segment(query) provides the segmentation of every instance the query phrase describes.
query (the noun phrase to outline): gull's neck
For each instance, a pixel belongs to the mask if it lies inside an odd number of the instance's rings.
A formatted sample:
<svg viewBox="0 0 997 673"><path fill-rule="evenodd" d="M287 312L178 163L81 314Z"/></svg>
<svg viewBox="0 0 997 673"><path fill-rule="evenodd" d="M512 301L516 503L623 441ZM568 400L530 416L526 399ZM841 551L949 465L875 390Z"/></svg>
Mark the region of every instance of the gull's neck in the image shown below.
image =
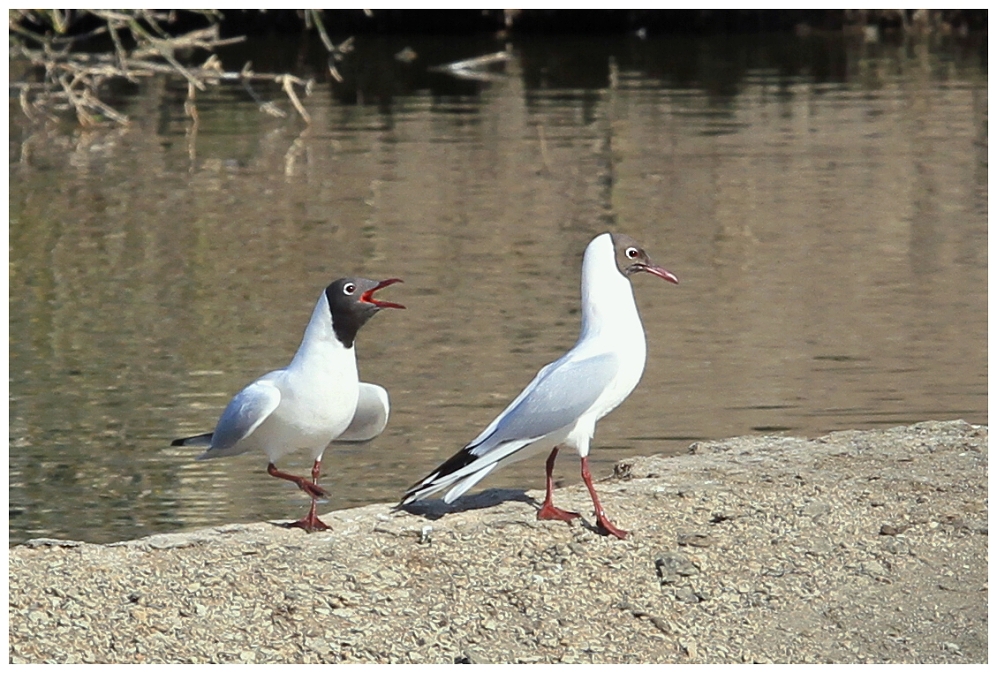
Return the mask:
<svg viewBox="0 0 997 673"><path fill-rule="evenodd" d="M288 369L309 371L314 369L325 370L331 367L341 367L352 362L352 369L356 371L356 359L353 347L347 348L337 337L333 328L331 312L324 292L316 305L299 347Z"/></svg>
<svg viewBox="0 0 997 673"><path fill-rule="evenodd" d="M579 343L588 339L605 338L613 339L619 348L644 348L644 336L630 281L618 270L612 237L607 233L596 237L586 249L583 260L581 289L582 325Z"/></svg>

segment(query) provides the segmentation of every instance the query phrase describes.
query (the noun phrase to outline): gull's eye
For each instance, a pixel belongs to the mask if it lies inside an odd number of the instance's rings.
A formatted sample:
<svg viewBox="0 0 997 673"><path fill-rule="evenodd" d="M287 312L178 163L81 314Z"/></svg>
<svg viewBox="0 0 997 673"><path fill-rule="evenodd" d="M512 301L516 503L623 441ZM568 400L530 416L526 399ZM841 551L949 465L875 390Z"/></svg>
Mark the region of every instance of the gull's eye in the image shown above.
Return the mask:
<svg viewBox="0 0 997 673"><path fill-rule="evenodd" d="M626 249L625 254L628 259L636 259L639 255L639 250L635 247L632 246Z"/></svg>
<svg viewBox="0 0 997 673"><path fill-rule="evenodd" d="M348 295L352 295L356 290L356 285L352 282L344 285L343 289L344 293Z"/></svg>

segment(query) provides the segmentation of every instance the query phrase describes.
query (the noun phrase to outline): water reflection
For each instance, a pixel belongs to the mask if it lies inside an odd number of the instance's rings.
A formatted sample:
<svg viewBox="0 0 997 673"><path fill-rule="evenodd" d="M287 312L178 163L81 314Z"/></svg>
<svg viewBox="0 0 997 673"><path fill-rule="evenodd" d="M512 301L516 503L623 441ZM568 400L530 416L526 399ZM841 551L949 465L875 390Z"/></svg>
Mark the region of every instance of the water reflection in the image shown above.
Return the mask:
<svg viewBox="0 0 997 673"><path fill-rule="evenodd" d="M426 67L502 48L491 41L360 40L344 86L319 83L307 103L313 126L263 116L238 88L199 100L200 123L193 134L174 84L151 83L128 102L133 129L82 133L28 126L12 109L10 152L10 539L51 536L107 541L185 527L301 515L307 500L291 486L266 478L262 455L199 463L169 439L209 427L231 395L252 379L290 360L321 288L342 274L405 278L396 295L410 310L365 330L357 344L362 375L389 388L394 414L384 435L372 443L327 452L324 482L334 495L328 509L397 498L404 488L475 435L542 366L571 347L577 335L579 263L591 236L610 227L629 232L683 281L677 288L634 283L648 336L648 368L630 400L601 423L593 447L594 472L627 455L682 451L694 439L768 432L803 434L959 417L986 423L987 84L977 52L922 44L866 46L831 40L538 40L519 43L491 83L456 80ZM542 465L530 460L491 476L484 486L542 487ZM389 58L409 44L422 58L408 65ZM577 464L565 459L558 467L565 483L577 482ZM306 471L301 457L286 469Z"/></svg>

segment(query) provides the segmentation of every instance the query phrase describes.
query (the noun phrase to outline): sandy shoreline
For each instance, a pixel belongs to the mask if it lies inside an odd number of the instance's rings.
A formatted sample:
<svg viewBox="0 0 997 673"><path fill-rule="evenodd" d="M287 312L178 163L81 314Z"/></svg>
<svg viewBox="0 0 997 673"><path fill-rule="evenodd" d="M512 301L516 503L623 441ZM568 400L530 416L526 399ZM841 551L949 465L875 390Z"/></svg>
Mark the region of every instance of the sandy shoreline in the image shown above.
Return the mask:
<svg viewBox="0 0 997 673"><path fill-rule="evenodd" d="M889 430L840 432L812 440L780 437L748 437L698 444L690 455L625 459L597 486L610 519L633 534L626 542L599 535L584 524L536 521L531 499L543 494L492 490L464 499L452 510L432 503L417 513L395 512L385 503L323 515L334 531L309 535L268 523L223 526L108 545L36 540L10 549L9 657L11 662L662 662L872 662L983 663L987 661L988 588L987 581L987 427L957 422L927 422ZM581 485L557 492L558 505L591 515L588 495Z"/></svg>

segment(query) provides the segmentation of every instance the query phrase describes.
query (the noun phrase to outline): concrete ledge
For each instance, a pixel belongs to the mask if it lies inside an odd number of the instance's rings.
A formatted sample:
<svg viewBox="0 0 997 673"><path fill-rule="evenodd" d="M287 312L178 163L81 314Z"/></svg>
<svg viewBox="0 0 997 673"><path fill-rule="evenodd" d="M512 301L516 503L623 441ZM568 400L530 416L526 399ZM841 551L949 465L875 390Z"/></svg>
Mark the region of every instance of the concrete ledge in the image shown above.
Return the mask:
<svg viewBox="0 0 997 673"><path fill-rule="evenodd" d="M585 523L537 522L534 514L540 493L494 489L460 500L455 508L432 502L411 514L380 504L322 515L335 530L310 535L272 523L224 526L106 545L39 539L10 549L9 656L11 662L628 662L862 662L983 663L987 661L987 468L988 428L956 421L923 423L888 430L839 432L816 439L746 437L694 444L688 456L625 459L598 487L610 519L633 534L625 542L599 535L591 527L590 503L583 486L557 491L557 505L585 513Z"/></svg>

